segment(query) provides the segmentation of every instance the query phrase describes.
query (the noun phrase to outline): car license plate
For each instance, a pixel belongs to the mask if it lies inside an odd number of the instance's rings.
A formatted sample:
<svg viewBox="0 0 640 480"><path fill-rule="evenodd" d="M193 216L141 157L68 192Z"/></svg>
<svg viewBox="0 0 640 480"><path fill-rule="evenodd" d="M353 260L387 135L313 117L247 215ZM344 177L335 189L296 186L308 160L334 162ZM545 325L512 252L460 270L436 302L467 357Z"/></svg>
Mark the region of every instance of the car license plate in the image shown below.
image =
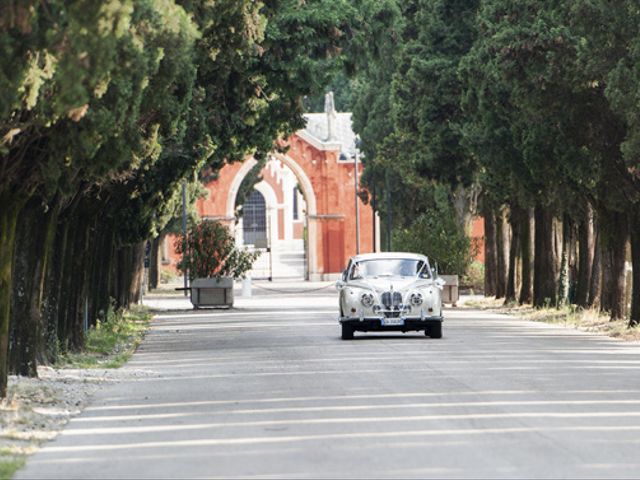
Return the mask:
<svg viewBox="0 0 640 480"><path fill-rule="evenodd" d="M382 325L385 326L399 326L404 325L404 319L400 318L384 318L386 319L382 319Z"/></svg>

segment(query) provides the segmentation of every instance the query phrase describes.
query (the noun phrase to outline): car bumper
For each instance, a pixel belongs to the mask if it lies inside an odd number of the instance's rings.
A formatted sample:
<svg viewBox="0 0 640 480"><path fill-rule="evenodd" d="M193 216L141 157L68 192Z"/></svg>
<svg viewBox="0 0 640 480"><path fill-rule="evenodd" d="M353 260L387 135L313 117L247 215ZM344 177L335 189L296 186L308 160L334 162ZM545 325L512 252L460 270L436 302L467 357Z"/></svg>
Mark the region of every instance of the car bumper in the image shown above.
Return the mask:
<svg viewBox="0 0 640 480"><path fill-rule="evenodd" d="M424 330L435 323L440 323L444 320L442 316L435 316L433 317L400 317L396 318L376 317L353 318L349 317L339 319L340 324L345 324L351 326L355 331L417 331ZM390 321L394 321L394 323L389 325Z"/></svg>

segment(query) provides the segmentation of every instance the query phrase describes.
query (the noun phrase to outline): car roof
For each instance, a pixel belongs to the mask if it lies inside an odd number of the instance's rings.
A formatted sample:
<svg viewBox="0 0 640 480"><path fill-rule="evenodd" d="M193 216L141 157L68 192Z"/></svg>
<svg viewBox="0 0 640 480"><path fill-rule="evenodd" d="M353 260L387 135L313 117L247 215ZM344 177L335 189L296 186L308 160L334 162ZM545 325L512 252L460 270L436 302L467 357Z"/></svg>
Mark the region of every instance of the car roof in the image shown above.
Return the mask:
<svg viewBox="0 0 640 480"><path fill-rule="evenodd" d="M400 259L423 260L423 261L428 260L427 256L420 254L404 252L381 252L379 253L374 253L362 254L354 256L350 259L354 262L381 259Z"/></svg>

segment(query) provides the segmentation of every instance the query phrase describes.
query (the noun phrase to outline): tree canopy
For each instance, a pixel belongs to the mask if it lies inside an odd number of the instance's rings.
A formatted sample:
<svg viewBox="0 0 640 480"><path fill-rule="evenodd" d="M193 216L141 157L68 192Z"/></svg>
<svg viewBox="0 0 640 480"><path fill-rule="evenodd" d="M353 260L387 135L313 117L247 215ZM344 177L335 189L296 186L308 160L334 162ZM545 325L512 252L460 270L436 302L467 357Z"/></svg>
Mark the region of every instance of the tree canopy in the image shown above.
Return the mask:
<svg viewBox="0 0 640 480"><path fill-rule="evenodd" d="M0 396L6 387L8 335L12 328L13 370L35 375L36 358L45 356L29 343L81 346L84 305L88 304L93 322L112 297L123 307L135 298L140 254L144 240L164 229L176 212L178 189L183 180L193 183L200 176L214 176L224 163L244 159L247 154L263 155L274 147L274 141L302 127L303 97L319 93L337 70L336 55L348 46L355 10L347 0L265 0L225 0L210 2L183 0L96 0L38 2L29 0L5 6L0 24L0 227ZM51 230L30 245L31 252L16 247L35 222ZM21 301L12 296L11 292L18 284L28 292Z"/></svg>
<svg viewBox="0 0 640 480"><path fill-rule="evenodd" d="M500 270L489 282L511 283L513 292L518 275L533 278L534 302L539 305L566 301L573 281L582 306L597 304L617 318L624 316L625 253L629 236L637 238L637 163L638 137L637 98L638 6L633 2L581 1L484 0L474 1L442 0L388 1L375 4L359 1L361 21L349 53L355 69L354 124L362 139L366 160L363 182L377 195L382 218L396 230L397 245L407 245L402 233L418 229L422 214L447 216L453 206L463 229L471 211L485 215L488 272ZM640 316L640 275L634 283L632 322ZM448 188L449 206L436 201L433 193ZM529 273L529 259L534 252L534 269ZM535 231L529 224L535 215Z"/></svg>

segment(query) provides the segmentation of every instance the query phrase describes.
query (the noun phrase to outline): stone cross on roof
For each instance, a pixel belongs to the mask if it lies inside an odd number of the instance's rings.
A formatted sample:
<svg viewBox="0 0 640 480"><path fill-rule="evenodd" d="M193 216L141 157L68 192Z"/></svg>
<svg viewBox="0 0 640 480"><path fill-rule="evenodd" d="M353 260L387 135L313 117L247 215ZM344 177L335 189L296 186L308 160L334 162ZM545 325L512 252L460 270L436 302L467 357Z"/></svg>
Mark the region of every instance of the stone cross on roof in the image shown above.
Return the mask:
<svg viewBox="0 0 640 480"><path fill-rule="evenodd" d="M335 129L336 117L336 110L335 108L333 92L328 92L325 96L325 113L327 116L327 127L328 137L325 141L332 141L336 140L336 133Z"/></svg>
<svg viewBox="0 0 640 480"><path fill-rule="evenodd" d="M355 134L352 129L352 124L351 120L352 114L348 112L337 112L334 101L334 94L331 92L325 95L324 111L315 113L305 113L306 126L297 132L297 134L316 147L323 150L329 149L334 150L338 150L346 155L350 160L355 154Z"/></svg>

